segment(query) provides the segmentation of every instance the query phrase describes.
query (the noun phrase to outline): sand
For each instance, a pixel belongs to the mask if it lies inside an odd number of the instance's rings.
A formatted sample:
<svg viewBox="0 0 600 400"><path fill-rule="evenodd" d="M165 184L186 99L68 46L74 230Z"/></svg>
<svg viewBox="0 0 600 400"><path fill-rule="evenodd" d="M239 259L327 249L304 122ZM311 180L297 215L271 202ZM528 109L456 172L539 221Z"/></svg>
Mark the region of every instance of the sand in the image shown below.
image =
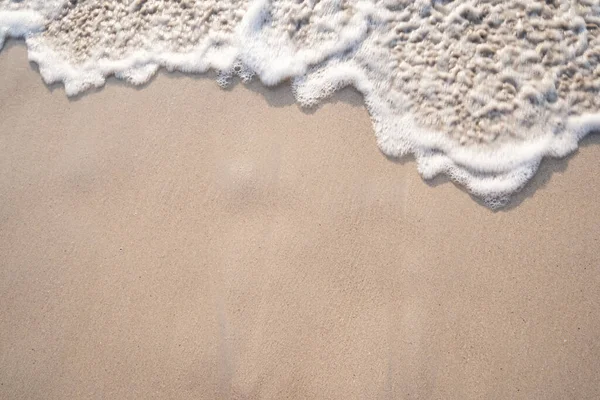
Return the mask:
<svg viewBox="0 0 600 400"><path fill-rule="evenodd" d="M0 399L472 399L594 399L600 397L600 179L598 134L585 139L578 153L567 159L545 161L536 177L506 210L492 212L444 178L427 185L418 175L413 161L390 161L377 149L369 118L356 91L345 90L318 109L306 112L296 106L288 86L266 90L257 83L221 91L211 78L162 73L145 88L134 88L112 80L104 89L69 100L60 86L45 87L21 44L11 43L0 54Z"/></svg>

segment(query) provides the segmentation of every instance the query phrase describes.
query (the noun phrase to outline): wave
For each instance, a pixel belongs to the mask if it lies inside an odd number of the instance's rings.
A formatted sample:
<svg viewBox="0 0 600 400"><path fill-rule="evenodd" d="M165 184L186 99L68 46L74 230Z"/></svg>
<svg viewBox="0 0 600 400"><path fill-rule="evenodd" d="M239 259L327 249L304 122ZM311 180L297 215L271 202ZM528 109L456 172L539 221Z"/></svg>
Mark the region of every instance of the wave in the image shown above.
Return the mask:
<svg viewBox="0 0 600 400"><path fill-rule="evenodd" d="M600 127L600 97L600 5L595 0L533 2L521 0L369 0L315 0L309 1L281 0L182 0L82 1L0 0L0 47L5 37L25 37L30 61L37 63L45 83L63 82L68 97L102 85L110 75L137 85L148 82L160 68L198 74L213 69L219 72L218 84L225 86L236 76L247 82L256 76L267 86L290 80L297 102L310 108L342 87L353 86L363 94L380 148L387 156L400 157L413 153L420 173L427 180L444 173L492 208L502 207L535 174L543 157L562 157L574 151L584 136Z"/></svg>

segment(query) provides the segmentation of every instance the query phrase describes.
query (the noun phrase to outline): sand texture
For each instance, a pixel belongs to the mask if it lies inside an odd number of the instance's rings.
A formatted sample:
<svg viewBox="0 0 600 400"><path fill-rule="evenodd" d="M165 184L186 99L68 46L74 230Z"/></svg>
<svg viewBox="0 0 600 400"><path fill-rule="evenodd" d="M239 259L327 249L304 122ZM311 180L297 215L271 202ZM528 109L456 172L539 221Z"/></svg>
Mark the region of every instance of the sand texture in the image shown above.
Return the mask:
<svg viewBox="0 0 600 400"><path fill-rule="evenodd" d="M598 134L585 138L576 156L544 162L534 180L502 211L492 212L445 179L437 178L430 186L421 179L410 159L400 162L386 158L376 147L369 117L357 92L346 89L311 113L298 108L288 85L268 90L255 83L221 90L211 78L162 73L149 85L140 89L112 80L103 89L68 100L62 87L44 85L21 44L7 43L0 60L0 399L599 399L600 393L600 174Z"/></svg>

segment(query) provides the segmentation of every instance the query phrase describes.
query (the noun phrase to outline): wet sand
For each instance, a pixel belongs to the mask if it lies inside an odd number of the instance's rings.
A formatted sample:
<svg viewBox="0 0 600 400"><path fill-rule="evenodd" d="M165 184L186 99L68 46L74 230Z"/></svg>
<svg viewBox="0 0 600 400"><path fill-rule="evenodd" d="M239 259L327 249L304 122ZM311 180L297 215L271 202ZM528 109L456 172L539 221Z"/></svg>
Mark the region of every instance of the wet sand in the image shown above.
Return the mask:
<svg viewBox="0 0 600 400"><path fill-rule="evenodd" d="M357 92L344 90L317 110L305 111L295 106L289 85L267 90L257 83L222 91L211 78L162 74L141 90L112 80L104 89L69 100L60 86L47 87L27 60L24 45L10 42L0 55L0 399L593 399L600 398L600 135L589 136L576 154L564 160L547 160L534 180L503 211L491 212L444 178L424 183L411 160L393 162L378 151L368 115Z"/></svg>

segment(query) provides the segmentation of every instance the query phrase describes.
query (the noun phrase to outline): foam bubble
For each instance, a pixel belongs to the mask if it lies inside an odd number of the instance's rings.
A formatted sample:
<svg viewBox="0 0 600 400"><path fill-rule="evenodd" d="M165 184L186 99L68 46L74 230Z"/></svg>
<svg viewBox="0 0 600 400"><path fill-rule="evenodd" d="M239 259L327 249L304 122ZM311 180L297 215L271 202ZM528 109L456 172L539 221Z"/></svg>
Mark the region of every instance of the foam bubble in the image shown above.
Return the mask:
<svg viewBox="0 0 600 400"><path fill-rule="evenodd" d="M103 84L110 75L137 85L147 83L160 68L195 73L218 70L218 83L224 87L236 76L247 82L256 75L267 86L291 79L293 92L299 103L310 108L344 86L353 86L364 95L381 151L392 157L414 154L419 172L427 180L444 173L495 208L502 205L532 177L544 157L561 157L575 150L581 137L600 127L600 96L600 5L595 1L558 0L535 4L518 0L409 1L399 0L237 0L180 0L84 1L0 0L0 43L8 36L26 38L30 60L37 63L45 83L62 82L69 97Z"/></svg>

